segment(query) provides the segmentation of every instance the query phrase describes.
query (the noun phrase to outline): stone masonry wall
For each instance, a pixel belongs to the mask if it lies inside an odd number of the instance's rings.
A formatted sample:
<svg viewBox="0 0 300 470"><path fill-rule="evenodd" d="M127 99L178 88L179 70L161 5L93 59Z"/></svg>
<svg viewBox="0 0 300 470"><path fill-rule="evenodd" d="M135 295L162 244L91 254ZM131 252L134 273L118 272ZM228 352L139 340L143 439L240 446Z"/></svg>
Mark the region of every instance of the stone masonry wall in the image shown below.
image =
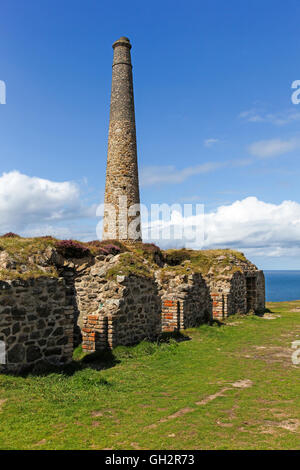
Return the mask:
<svg viewBox="0 0 300 470"><path fill-rule="evenodd" d="M191 274L176 277L172 279L167 283L162 283L162 331L164 332L177 330L187 328L194 327L210 319L211 317L211 301L208 288L204 280L200 274Z"/></svg>
<svg viewBox="0 0 300 470"><path fill-rule="evenodd" d="M83 348L89 351L136 343L145 338L153 338L163 332L171 332L196 326L211 319L224 320L227 316L239 313L244 314L251 310L263 310L265 298L263 273L258 270L246 272L237 271L232 274L204 278L201 274L197 273L178 275L171 275L165 279L161 277L161 270L156 271L155 279L132 275L128 276L119 275L115 281L107 281L105 277L107 270L114 262L113 258L108 261L98 263L77 282L78 305L86 311L83 322ZM251 299L251 307L248 300Z"/></svg>
<svg viewBox="0 0 300 470"><path fill-rule="evenodd" d="M112 347L119 344L134 344L146 338L152 340L161 332L161 304L156 283L153 279L143 278L135 276L118 276L118 282L124 287L119 292L121 296L119 300L115 301L117 309L111 316L108 325L108 332L112 334L109 338L109 346Z"/></svg>
<svg viewBox="0 0 300 470"><path fill-rule="evenodd" d="M0 341L4 341L6 353L5 362L0 364L0 372L9 371L16 372L42 361L58 364L67 363L72 359L73 349L73 336L74 316L73 309L68 298L65 282L63 278L37 278L39 279L0 281Z"/></svg>
<svg viewBox="0 0 300 470"><path fill-rule="evenodd" d="M102 286L100 294L97 298L98 308L96 312L91 314L87 314L84 319L83 336L83 349L93 351L99 348L109 347L112 348L118 345L127 345L134 344L144 339L153 339L161 332L161 302L158 293L158 289L154 279L143 278L136 276L117 276L117 281L112 281Z"/></svg>
<svg viewBox="0 0 300 470"><path fill-rule="evenodd" d="M256 272L255 281L255 287L256 291L255 294L254 311L258 313L263 313L265 309L265 279L263 271L260 270Z"/></svg>
<svg viewBox="0 0 300 470"><path fill-rule="evenodd" d="M112 72L112 79L110 113L105 193L105 203L103 225L103 239L141 240L140 203L137 156L136 132L134 103L132 69L130 49L131 45L128 38L122 37L113 44L114 54ZM133 213L129 210L130 206L135 206Z"/></svg>
<svg viewBox="0 0 300 470"><path fill-rule="evenodd" d="M162 333L193 327L212 319L222 320L229 315L251 311L263 312L265 304L265 288L263 272L253 269L227 274L203 276L199 273L179 274L175 272L158 269L148 275L140 276L136 274L110 276L110 272L116 272L121 255L100 255L92 263L84 262L77 265L69 261L63 264L60 278L42 277L37 279L0 281L0 340L6 344L6 363L2 365L0 348L0 371L19 371L43 361L54 363L66 363L72 360L73 346L78 344L76 331L82 332L83 349L90 351L102 350L120 345L130 345L145 339L153 339Z"/></svg>
<svg viewBox="0 0 300 470"><path fill-rule="evenodd" d="M233 275L230 281L230 288L229 292L227 296L227 304L225 309L226 315L242 314L247 313L247 305L246 298L247 294L245 274L238 271L233 274Z"/></svg>
<svg viewBox="0 0 300 470"><path fill-rule="evenodd" d="M258 270L251 270L243 272L238 271L229 276L209 277L206 278L207 283L213 303L213 318L220 320L237 313L244 314L252 311L258 313L264 311L265 305L265 282L263 272Z"/></svg>
<svg viewBox="0 0 300 470"><path fill-rule="evenodd" d="M132 275L128 276L117 276L116 281L106 281L102 276L102 281L97 280L101 286L98 292L91 292L94 311L87 311L85 316L82 330L83 338L83 349L93 351L107 347L112 348L118 345L128 345L136 343L146 338L153 339L163 332L170 332L199 325L211 318L211 301L206 283L200 274L192 274L188 276L178 276L168 281L161 282L159 278L149 278ZM84 293L84 287L77 289L78 294L84 298L79 303L85 306L87 292ZM96 271L100 269L95 267L90 271L97 277ZM86 279L84 278L80 281L82 286Z"/></svg>
<svg viewBox="0 0 300 470"><path fill-rule="evenodd" d="M106 272L102 262L97 262L95 265L80 273L74 278L74 285L79 313L78 322L79 327L82 328L84 324L84 317L87 315L97 313L101 305L102 291L107 292L112 298L114 295L114 286L107 282L104 276Z"/></svg>

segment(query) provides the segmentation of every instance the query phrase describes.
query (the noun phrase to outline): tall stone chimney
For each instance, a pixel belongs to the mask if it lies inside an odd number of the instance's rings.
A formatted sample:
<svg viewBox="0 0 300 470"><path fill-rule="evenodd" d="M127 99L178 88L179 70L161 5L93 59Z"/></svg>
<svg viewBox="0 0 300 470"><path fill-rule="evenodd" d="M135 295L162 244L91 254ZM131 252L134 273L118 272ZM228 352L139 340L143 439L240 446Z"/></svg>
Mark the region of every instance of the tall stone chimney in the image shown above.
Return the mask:
<svg viewBox="0 0 300 470"><path fill-rule="evenodd" d="M138 173L135 117L131 57L131 44L127 37L122 37L113 44L114 53L112 69L112 79L109 132L104 207L103 232L103 239L117 239L127 241L141 241L140 204Z"/></svg>

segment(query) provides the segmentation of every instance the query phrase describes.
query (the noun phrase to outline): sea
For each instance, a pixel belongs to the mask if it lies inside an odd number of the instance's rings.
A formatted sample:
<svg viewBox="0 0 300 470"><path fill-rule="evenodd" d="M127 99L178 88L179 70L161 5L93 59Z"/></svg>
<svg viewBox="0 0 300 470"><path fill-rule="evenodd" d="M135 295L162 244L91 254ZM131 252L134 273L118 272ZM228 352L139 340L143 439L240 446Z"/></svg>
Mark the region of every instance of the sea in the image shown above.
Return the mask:
<svg viewBox="0 0 300 470"><path fill-rule="evenodd" d="M268 270L264 271L266 283L266 301L285 301L300 300L300 270Z"/></svg>

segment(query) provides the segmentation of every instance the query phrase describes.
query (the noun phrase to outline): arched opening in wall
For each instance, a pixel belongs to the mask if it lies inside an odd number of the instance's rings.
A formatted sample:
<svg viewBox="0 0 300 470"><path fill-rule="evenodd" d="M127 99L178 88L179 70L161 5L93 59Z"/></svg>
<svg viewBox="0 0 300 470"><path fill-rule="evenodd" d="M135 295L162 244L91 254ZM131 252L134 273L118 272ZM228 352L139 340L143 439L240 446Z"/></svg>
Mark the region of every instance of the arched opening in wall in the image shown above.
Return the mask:
<svg viewBox="0 0 300 470"><path fill-rule="evenodd" d="M250 310L255 310L257 292L256 291L256 277L252 276L248 276L250 277L246 277L247 300L247 312L252 311Z"/></svg>

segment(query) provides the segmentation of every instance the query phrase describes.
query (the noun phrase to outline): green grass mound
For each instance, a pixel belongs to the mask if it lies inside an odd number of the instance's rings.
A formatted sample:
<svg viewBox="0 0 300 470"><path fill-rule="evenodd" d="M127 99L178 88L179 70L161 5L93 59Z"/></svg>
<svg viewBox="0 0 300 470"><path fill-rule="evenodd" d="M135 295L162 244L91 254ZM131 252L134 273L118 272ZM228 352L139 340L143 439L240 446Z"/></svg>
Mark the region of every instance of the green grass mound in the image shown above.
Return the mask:
<svg viewBox="0 0 300 470"><path fill-rule="evenodd" d="M238 270L242 270L241 266L250 264L242 253L230 249L206 250L195 250L183 249L162 250L154 244L138 242L133 244L129 244L115 240L84 242L73 240L59 240L50 236L30 238L24 238L11 233L0 237L0 280L21 278L25 279L43 276L58 276L57 264L47 254L51 248L64 259L78 263L82 259L88 259L92 264L94 258L104 258L109 255L120 255L117 263L107 272L107 279L113 279L119 274L127 275L132 274L140 276L151 277L158 268L162 268L164 276L168 273L188 274L192 270L203 274L212 273L216 274L220 273L226 268L228 273L232 273Z"/></svg>

